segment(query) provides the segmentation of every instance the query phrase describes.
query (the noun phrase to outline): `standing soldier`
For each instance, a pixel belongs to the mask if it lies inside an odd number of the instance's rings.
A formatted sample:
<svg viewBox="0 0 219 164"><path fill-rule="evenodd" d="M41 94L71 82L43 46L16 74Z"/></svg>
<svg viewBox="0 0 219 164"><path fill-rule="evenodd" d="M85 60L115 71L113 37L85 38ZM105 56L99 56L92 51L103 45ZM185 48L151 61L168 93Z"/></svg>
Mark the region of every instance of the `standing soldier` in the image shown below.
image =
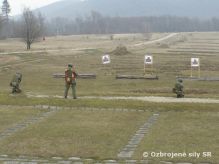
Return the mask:
<svg viewBox="0 0 219 164"><path fill-rule="evenodd" d="M12 91L13 95L15 93L21 93L21 89L19 87L20 84L22 79L22 74L17 72L16 73L13 77L10 83L10 86L12 87Z"/></svg>
<svg viewBox="0 0 219 164"><path fill-rule="evenodd" d="M184 88L183 84L183 80L181 79L177 79L177 81L174 88L173 87L173 92L177 94L177 98L183 98L184 97L184 93L183 88Z"/></svg>
<svg viewBox="0 0 219 164"><path fill-rule="evenodd" d="M68 67L65 71L65 91L64 98L67 98L68 94L68 92L71 85L72 89L72 94L74 99L78 98L76 96L76 77L78 76L76 72L75 71L74 66L71 65L73 64L68 64Z"/></svg>

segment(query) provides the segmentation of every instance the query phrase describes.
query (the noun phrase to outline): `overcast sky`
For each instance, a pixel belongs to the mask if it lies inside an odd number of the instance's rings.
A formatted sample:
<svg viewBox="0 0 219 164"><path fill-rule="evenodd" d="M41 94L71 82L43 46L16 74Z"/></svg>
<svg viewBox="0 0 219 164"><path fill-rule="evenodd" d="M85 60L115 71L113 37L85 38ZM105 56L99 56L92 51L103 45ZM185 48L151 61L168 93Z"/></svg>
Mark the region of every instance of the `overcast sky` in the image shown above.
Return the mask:
<svg viewBox="0 0 219 164"><path fill-rule="evenodd" d="M22 13L23 8L26 7L30 7L32 9L38 8L43 6L46 5L47 5L54 2L58 1L60 0L8 0L9 3L11 7L11 14L12 16L15 15ZM0 5L2 5L3 0L0 0Z"/></svg>

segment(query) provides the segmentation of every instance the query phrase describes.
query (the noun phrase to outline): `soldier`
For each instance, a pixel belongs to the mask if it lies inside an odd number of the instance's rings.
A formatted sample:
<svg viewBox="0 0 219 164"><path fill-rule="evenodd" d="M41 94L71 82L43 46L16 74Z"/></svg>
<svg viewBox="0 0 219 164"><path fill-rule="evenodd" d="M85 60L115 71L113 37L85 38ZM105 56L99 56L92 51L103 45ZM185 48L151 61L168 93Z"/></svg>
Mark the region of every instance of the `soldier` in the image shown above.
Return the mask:
<svg viewBox="0 0 219 164"><path fill-rule="evenodd" d="M72 89L72 94L74 99L77 99L76 94L76 77L78 76L76 72L75 71L74 66L71 65L73 64L68 64L68 68L65 71L65 89L64 98L67 98L68 95L68 91L71 85Z"/></svg>
<svg viewBox="0 0 219 164"><path fill-rule="evenodd" d="M183 80L182 79L178 79L175 85L175 88L173 88L173 92L177 94L177 98L183 98L184 97L184 93L183 88L184 88L183 84Z"/></svg>
<svg viewBox="0 0 219 164"><path fill-rule="evenodd" d="M17 72L16 73L13 77L10 83L10 85L12 88L12 93L21 93L21 88L20 90L19 86L22 80L22 74Z"/></svg>

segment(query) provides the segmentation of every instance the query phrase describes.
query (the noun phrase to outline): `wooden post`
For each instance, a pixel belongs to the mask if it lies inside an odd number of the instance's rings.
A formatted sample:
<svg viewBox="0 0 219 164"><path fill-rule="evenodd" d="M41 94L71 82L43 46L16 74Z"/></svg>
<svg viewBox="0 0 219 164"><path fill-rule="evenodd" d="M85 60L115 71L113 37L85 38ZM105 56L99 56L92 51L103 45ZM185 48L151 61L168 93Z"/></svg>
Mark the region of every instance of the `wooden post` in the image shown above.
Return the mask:
<svg viewBox="0 0 219 164"><path fill-rule="evenodd" d="M201 72L200 68L200 64L199 62L199 66L198 75L200 79L201 73L199 72Z"/></svg>
<svg viewBox="0 0 219 164"><path fill-rule="evenodd" d="M153 73L153 62L151 65L151 76Z"/></svg>

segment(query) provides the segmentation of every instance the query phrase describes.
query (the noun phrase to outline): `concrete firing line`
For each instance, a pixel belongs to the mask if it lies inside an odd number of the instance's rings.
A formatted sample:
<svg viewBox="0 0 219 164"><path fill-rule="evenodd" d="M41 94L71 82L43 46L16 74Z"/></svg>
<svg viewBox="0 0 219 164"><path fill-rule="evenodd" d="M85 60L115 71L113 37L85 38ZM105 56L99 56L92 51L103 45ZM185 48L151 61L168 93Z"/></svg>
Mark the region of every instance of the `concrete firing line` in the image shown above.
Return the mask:
<svg viewBox="0 0 219 164"><path fill-rule="evenodd" d="M29 118L24 121L13 126L7 129L0 133L0 141L6 138L11 136L16 133L23 130L31 125L35 124L47 118L58 111L57 109L55 110L49 110L48 112L44 112L38 115L39 116L34 116Z"/></svg>
<svg viewBox="0 0 219 164"><path fill-rule="evenodd" d="M153 114L146 122L144 125L143 124L131 139L130 139L128 143L121 151L122 152L119 152L117 156L120 158L131 158L133 156L134 152L137 148L139 144L148 132L149 130L152 126L157 120L159 116L159 114Z"/></svg>

